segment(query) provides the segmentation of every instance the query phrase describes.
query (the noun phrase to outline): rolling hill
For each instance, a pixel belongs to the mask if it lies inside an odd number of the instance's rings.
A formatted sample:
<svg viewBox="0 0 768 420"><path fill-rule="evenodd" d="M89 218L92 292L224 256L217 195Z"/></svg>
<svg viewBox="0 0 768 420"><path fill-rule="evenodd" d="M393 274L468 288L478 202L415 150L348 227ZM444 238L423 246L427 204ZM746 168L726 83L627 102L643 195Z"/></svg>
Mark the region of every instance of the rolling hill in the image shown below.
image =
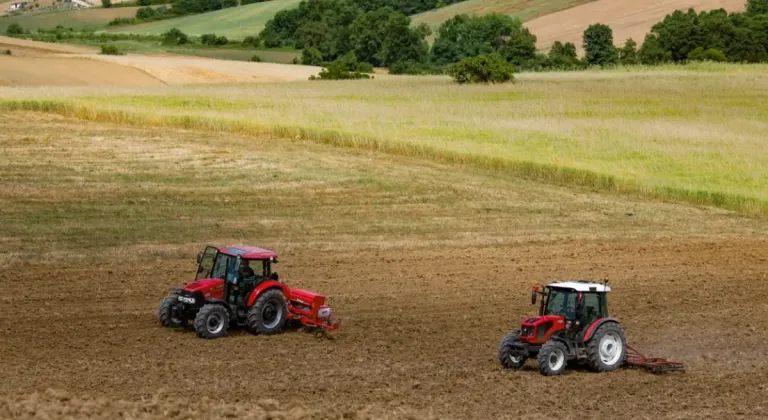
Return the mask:
<svg viewBox="0 0 768 420"><path fill-rule="evenodd" d="M108 32L114 32L144 34L161 34L172 28L177 28L189 35L198 36L207 33L213 33L233 39L241 39L250 35L257 35L264 27L267 22L278 12L282 10L297 7L301 0L273 0L265 2L252 4L239 7L235 7L197 15L193 15L172 19L113 29Z"/></svg>
<svg viewBox="0 0 768 420"><path fill-rule="evenodd" d="M76 29L102 29L111 21L116 18L125 18L134 17L138 7L104 8L91 8L85 9L54 12L45 12L15 16L9 16L0 18L0 33L5 33L7 27L16 22L25 29L38 29L42 28L47 29L53 28L59 25Z"/></svg>
<svg viewBox="0 0 768 420"><path fill-rule="evenodd" d="M435 31L442 23L459 14L480 15L495 13L518 16L524 21L589 2L595 0L468 0L451 5L412 16L413 24L427 23Z"/></svg>
<svg viewBox="0 0 768 420"><path fill-rule="evenodd" d="M730 12L745 11L745 0L646 0L642 1L630 0L599 0L547 15L530 21L525 24L537 37L537 46L541 49L547 49L557 40L564 42L573 42L581 55L583 50L581 45L584 30L593 23L601 23L609 25L613 30L615 46L623 45L626 39L631 37L640 45L646 34L654 24L664 19L666 15L678 9L686 10L690 8L700 11L722 8Z"/></svg>

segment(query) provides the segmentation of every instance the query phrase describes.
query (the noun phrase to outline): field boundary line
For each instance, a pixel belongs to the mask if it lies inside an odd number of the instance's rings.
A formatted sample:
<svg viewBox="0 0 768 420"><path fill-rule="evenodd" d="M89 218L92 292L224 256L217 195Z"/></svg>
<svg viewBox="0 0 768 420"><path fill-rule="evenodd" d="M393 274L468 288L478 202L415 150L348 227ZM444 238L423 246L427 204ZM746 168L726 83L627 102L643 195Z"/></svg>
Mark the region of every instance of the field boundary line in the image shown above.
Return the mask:
<svg viewBox="0 0 768 420"><path fill-rule="evenodd" d="M50 113L90 121L138 126L146 126L189 129L312 141L316 143L354 149L372 150L404 156L428 159L445 163L501 172L523 179L543 182L556 185L585 187L598 192L609 192L623 195L704 206L712 206L752 216L768 216L768 201L742 195L702 190L694 190L665 186L656 187L589 170L573 168L558 165L447 150L432 146L331 130L320 130L293 126L261 124L241 119L193 115L155 114L98 108L63 100L2 99L0 103L0 111L28 111Z"/></svg>

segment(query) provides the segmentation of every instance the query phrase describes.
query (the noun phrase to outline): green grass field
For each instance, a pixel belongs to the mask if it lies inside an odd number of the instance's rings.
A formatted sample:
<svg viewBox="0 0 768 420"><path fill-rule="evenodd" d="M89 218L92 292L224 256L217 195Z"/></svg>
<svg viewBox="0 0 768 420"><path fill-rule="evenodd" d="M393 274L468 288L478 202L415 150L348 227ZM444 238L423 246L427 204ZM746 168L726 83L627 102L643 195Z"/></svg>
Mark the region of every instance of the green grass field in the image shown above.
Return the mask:
<svg viewBox="0 0 768 420"><path fill-rule="evenodd" d="M595 190L713 205L750 213L768 214L768 66L708 65L520 75L515 84L496 86L457 86L443 77L409 77L369 81L284 83L234 86L166 88L143 91L80 91L81 97L55 97L55 93L19 90L8 91L20 100L9 98L2 102L3 109L45 110L87 119L299 138L346 147L372 149L497 171L554 183L581 186Z"/></svg>
<svg viewBox="0 0 768 420"><path fill-rule="evenodd" d="M85 29L96 30L103 29L108 23L116 18L127 18L134 17L138 7L121 7L108 9L98 8L57 12L51 12L5 17L0 18L0 33L4 34L10 24L17 23L25 29L46 29L55 28L58 24L66 28L71 27L77 30Z"/></svg>
<svg viewBox="0 0 768 420"><path fill-rule="evenodd" d="M301 0L272 0L270 1L225 9L213 12L153 22L132 26L110 29L109 32L115 32L145 34L160 34L172 28L177 28L188 34L197 36L207 33L215 33L220 36L225 36L231 39L242 39L247 36L256 35L263 29L267 22L278 12L282 10L297 7Z"/></svg>
<svg viewBox="0 0 768 420"><path fill-rule="evenodd" d="M518 16L521 20L525 21L561 10L587 3L594 0L475 0L467 0L438 9L425 12L412 16L413 24L427 23L435 31L444 22L459 14L480 15L495 13Z"/></svg>

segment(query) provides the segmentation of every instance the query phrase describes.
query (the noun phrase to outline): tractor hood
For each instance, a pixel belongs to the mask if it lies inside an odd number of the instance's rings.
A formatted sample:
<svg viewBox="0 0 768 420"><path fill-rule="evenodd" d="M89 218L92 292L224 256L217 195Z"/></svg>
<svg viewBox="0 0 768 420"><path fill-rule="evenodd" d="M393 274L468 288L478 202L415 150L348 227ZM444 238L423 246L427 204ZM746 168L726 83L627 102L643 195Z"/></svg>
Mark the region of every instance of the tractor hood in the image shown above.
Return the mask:
<svg viewBox="0 0 768 420"><path fill-rule="evenodd" d="M194 281L185 285L183 289L184 291L192 293L197 292L205 292L209 291L214 288L222 288L224 283L224 279L199 279L201 280Z"/></svg>
<svg viewBox="0 0 768 420"><path fill-rule="evenodd" d="M565 317L560 315L542 315L534 317L526 319L522 323L522 325L527 326L537 326L545 322L554 322L558 321L563 324Z"/></svg>

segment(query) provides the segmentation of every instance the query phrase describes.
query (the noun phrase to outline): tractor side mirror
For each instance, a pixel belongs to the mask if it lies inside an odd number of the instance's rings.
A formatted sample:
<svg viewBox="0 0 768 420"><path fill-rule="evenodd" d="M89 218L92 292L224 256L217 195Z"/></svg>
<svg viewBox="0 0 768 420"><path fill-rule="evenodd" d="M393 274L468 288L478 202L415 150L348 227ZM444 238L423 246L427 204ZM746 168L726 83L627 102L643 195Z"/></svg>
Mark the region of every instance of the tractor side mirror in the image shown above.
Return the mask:
<svg viewBox="0 0 768 420"><path fill-rule="evenodd" d="M533 291L531 297L531 304L534 305L536 304L537 298L537 292L535 291Z"/></svg>
<svg viewBox="0 0 768 420"><path fill-rule="evenodd" d="M199 273L203 272L204 268L200 265L198 265L197 273Z"/></svg>
<svg viewBox="0 0 768 420"><path fill-rule="evenodd" d="M277 273L275 272L274 272L270 275L270 279L272 280L276 280L275 281L279 280L279 277Z"/></svg>
<svg viewBox="0 0 768 420"><path fill-rule="evenodd" d="M202 252L199 252L197 256L196 261L198 265L200 264L202 260L203 254Z"/></svg>
<svg viewBox="0 0 768 420"><path fill-rule="evenodd" d="M579 294L579 295L576 302L575 309L576 313L579 314L583 311L584 306L584 302L583 298L581 294Z"/></svg>

